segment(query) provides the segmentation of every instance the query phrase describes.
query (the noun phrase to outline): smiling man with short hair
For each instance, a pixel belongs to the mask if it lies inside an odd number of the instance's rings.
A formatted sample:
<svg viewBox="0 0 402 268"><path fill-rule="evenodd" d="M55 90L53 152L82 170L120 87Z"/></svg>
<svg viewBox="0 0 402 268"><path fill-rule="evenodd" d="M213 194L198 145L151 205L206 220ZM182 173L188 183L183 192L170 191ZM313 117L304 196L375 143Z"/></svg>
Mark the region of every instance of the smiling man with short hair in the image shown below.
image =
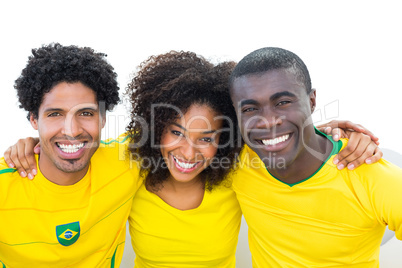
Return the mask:
<svg viewBox="0 0 402 268"><path fill-rule="evenodd" d="M235 68L230 79L232 101L237 112L241 132L246 144L241 156L243 166L237 171L233 185L249 229L249 242L254 267L378 267L380 243L386 226L395 231L398 239L402 239L402 170L383 159L371 165L363 165L355 170L339 169L332 163L332 159L348 143L346 139L336 142L332 138L315 129L311 117L316 105L316 91L311 88L310 76L305 65L297 55L284 49L268 47L257 50L244 57Z"/></svg>

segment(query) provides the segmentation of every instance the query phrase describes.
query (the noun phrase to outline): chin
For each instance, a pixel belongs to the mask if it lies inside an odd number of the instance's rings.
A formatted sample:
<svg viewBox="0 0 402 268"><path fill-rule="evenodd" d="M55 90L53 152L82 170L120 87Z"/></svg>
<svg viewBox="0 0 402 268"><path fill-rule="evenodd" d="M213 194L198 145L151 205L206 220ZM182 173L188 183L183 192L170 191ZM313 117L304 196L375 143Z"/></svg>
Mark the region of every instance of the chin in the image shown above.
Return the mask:
<svg viewBox="0 0 402 268"><path fill-rule="evenodd" d="M86 168L89 164L89 162L85 162L77 160L64 160L65 162L63 163L56 164L56 167L60 170L66 173L73 173L81 171ZM68 163L64 163L67 162L70 162ZM74 162L75 161L77 162Z"/></svg>

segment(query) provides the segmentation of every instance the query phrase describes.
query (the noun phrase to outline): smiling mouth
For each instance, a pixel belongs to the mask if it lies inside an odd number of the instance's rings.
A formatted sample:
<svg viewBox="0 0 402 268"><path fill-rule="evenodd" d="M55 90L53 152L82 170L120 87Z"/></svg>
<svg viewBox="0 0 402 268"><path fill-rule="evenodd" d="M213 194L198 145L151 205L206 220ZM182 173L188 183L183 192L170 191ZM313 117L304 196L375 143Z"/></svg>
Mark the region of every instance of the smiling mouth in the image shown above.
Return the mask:
<svg viewBox="0 0 402 268"><path fill-rule="evenodd" d="M260 143L264 145L268 145L273 146L283 142L289 139L290 135L289 134L285 134L285 135L271 139L265 139L259 140Z"/></svg>
<svg viewBox="0 0 402 268"><path fill-rule="evenodd" d="M61 151L65 153L72 154L77 152L84 147L85 143L75 144L64 144L56 142L56 144Z"/></svg>
<svg viewBox="0 0 402 268"><path fill-rule="evenodd" d="M180 168L185 169L192 169L196 167L200 162L201 164L201 161L200 161L193 163L189 163L183 162L178 159L174 156L172 155L173 158L175 162Z"/></svg>

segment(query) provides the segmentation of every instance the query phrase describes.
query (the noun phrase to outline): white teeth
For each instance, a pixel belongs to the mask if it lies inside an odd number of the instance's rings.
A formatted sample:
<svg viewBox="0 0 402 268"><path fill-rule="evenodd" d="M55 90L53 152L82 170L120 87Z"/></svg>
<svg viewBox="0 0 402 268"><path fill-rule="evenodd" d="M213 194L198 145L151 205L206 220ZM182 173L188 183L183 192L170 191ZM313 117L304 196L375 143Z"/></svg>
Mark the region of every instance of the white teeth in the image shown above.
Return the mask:
<svg viewBox="0 0 402 268"><path fill-rule="evenodd" d="M287 135L283 135L283 136L272 139L261 140L264 145L275 145L282 142L286 141L289 137L289 134L285 134Z"/></svg>
<svg viewBox="0 0 402 268"><path fill-rule="evenodd" d="M73 145L69 144L68 145L64 144L57 143L58 147L65 153L74 153L78 151L79 150L84 147L84 143L76 144Z"/></svg>
<svg viewBox="0 0 402 268"><path fill-rule="evenodd" d="M193 164L187 163L182 162L178 160L178 159L173 156L173 157L175 161L181 168L185 169L189 169L194 167L197 163L197 162Z"/></svg>

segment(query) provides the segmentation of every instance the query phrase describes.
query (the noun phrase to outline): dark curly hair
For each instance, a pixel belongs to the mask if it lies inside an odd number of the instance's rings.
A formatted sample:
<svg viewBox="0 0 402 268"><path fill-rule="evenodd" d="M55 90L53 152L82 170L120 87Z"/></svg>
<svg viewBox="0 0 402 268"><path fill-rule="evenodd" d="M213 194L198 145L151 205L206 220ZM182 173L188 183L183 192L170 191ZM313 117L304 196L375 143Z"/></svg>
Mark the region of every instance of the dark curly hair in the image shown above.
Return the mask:
<svg viewBox="0 0 402 268"><path fill-rule="evenodd" d="M281 48L273 47L264 47L254 51L245 56L237 65L230 76L230 86L232 86L235 79L242 76L262 73L273 70L282 69L292 69L297 78L305 87L307 94L311 92L312 88L310 74L305 64L297 55L290 51Z"/></svg>
<svg viewBox="0 0 402 268"><path fill-rule="evenodd" d="M173 51L168 53L152 57L140 64L138 73L127 86L126 93L130 100L132 106L131 121L127 127L130 138L130 150L132 157L136 160L153 159L146 164L141 166L141 172L145 179L146 185L157 191L170 174L161 154L159 145L163 133L167 126L171 124L187 111L192 104L207 105L219 115L226 117L223 123L218 149L214 160L228 159L229 165L209 166L200 173L207 189L211 190L213 186L220 184L226 177L233 167L237 160L237 156L242 146L242 141L238 131L236 115L229 96L228 85L229 76L236 63L232 62L225 62L215 65L193 52ZM176 107L180 112L168 106Z"/></svg>
<svg viewBox="0 0 402 268"><path fill-rule="evenodd" d="M92 89L96 94L98 102L105 102L105 110L112 110L114 105L119 102L118 84L116 79L118 75L114 72L114 68L104 58L108 55L101 53L97 53L89 47L63 46L58 43L53 43L36 49L32 49L32 55L29 57L27 65L22 71L21 75L15 82L14 87L17 91L20 107L28 111L28 120L31 114L36 118L44 95L60 82L74 83L79 82Z"/></svg>

